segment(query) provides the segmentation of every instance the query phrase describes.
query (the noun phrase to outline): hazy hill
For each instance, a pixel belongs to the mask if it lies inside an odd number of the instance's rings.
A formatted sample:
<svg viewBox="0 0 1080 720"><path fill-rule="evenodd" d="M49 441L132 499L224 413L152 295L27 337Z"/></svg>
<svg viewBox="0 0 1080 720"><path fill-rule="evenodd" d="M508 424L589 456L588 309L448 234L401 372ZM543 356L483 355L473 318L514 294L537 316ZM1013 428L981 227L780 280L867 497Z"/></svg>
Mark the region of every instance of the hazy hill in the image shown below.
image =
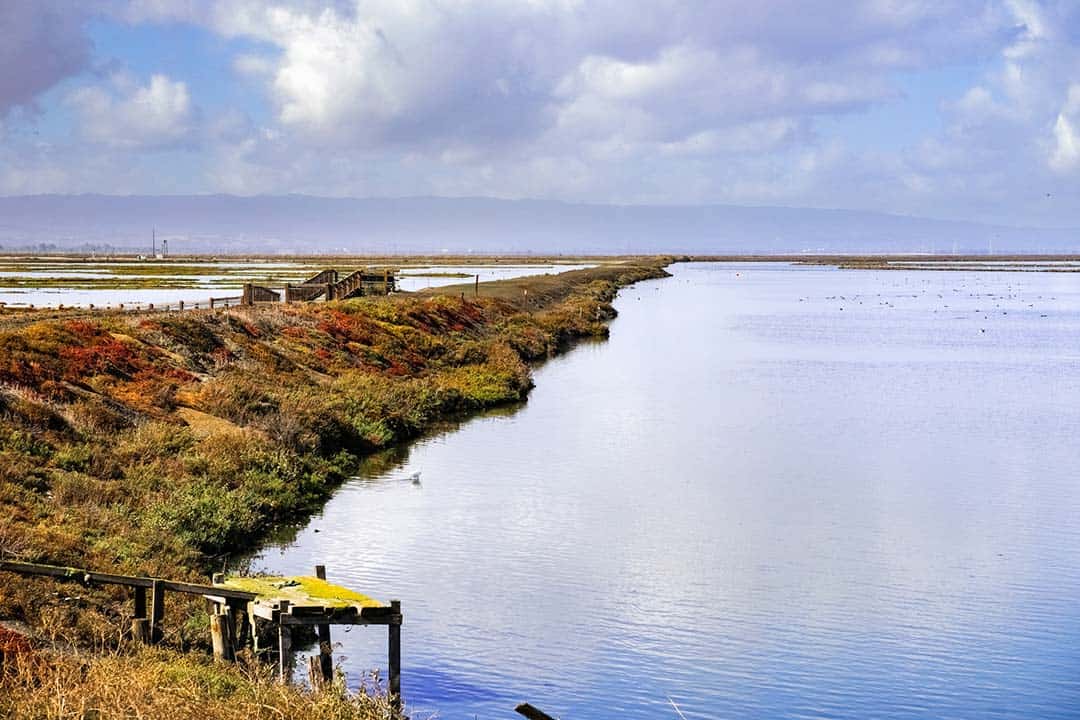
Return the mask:
<svg viewBox="0 0 1080 720"><path fill-rule="evenodd" d="M725 206L630 206L575 204L550 201L471 198L440 198L340 199L297 195L243 197L219 195L165 196L42 195L0 198L0 247L10 249L52 245L58 249L94 245L148 251L152 228L169 240L172 252L429 252L584 253L671 252L699 253L882 252L995 253L1080 252L1080 230L1025 229L843 210Z"/></svg>

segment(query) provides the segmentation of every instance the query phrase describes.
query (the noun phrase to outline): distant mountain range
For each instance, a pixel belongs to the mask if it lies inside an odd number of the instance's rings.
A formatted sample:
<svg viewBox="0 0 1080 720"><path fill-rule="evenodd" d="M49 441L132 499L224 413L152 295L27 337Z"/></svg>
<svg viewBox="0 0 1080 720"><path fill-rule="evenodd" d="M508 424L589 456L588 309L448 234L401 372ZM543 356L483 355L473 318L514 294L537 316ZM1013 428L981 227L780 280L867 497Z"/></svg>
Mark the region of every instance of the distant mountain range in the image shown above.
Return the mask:
<svg viewBox="0 0 1080 720"><path fill-rule="evenodd" d="M1042 229L1009 227L844 210L716 205L670 206L579 204L552 201L417 197L377 199L330 198L299 195L245 197L222 195L172 196L43 195L0 197L0 249L89 249L149 252L152 232L169 242L171 253L464 253L563 254L686 253L690 254L781 253L1080 253L1080 229Z"/></svg>

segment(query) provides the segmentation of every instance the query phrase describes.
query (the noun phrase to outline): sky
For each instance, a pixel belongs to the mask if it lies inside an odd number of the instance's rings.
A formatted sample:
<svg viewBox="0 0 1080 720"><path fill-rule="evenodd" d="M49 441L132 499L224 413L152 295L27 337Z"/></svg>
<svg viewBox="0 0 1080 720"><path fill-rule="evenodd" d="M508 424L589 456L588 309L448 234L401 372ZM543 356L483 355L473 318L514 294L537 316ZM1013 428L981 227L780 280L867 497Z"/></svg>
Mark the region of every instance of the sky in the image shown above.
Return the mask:
<svg viewBox="0 0 1080 720"><path fill-rule="evenodd" d="M478 196L625 204L721 204L840 208L1045 227L1080 226L1080 0L485 0L0 0L0 195L51 193L160 194L306 194L349 197Z"/></svg>

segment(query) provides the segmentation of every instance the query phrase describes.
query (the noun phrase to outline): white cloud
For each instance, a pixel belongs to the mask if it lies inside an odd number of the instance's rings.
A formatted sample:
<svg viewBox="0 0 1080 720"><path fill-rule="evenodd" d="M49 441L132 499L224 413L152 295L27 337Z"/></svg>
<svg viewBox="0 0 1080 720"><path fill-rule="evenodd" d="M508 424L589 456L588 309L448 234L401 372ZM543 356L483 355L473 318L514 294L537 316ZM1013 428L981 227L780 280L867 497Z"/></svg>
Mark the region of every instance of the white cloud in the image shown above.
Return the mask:
<svg viewBox="0 0 1080 720"><path fill-rule="evenodd" d="M247 75L264 78L281 124L295 131L296 141L343 147L466 145L489 147L544 138L554 125L582 132L620 134L629 123L633 132L653 133L672 143L707 130L749 120L852 111L897 96L888 74L892 70L917 68L992 45L1002 33L1001 13L981 6L942 8L938 3L886 0L827 3L810 12L797 0L776 0L752 4L730 0L600 0L586 4L569 0L431 2L427 0L344 0L323 3L306 0L208 2L195 9L191 3L145 0L135 4L142 17L177 18L206 23L225 35L256 38L281 50L277 57L242 57L235 66Z"/></svg>
<svg viewBox="0 0 1080 720"><path fill-rule="evenodd" d="M1054 219L1024 197L1080 191L1079 117L1070 88L1080 84L1080 6L1073 0L853 0L813 3L796 0L392 0L90 0L116 21L133 24L194 23L225 39L236 81L264 93L265 109L229 105L231 100L198 97L200 83L174 77L85 79L66 95L84 142L69 154L85 159L78 173L67 169L62 188L76 187L93 170L103 174L90 188L105 187L141 154L164 149L191 154L206 190L354 195L470 194L626 202L763 202L856 207L951 216ZM926 130L916 137L889 115L894 102L904 120L914 114L901 89L924 78L931 84L919 102L940 88L939 105L919 109L915 122ZM26 149L0 153L0 162L46 184L49 156ZM0 107L31 103L43 90L86 64L85 56L60 74L42 75L13 101L0 78ZM9 113L5 146L27 137ZM56 37L86 43L77 21ZM976 67L967 88L944 91ZM50 7L17 0L24 23L31 8ZM109 48L98 48L99 69L110 66ZM23 46L21 63L38 57Z"/></svg>
<svg viewBox="0 0 1080 720"><path fill-rule="evenodd" d="M233 62L233 67L239 74L261 79L272 75L275 67L274 60L265 56L253 54L241 54L236 57Z"/></svg>
<svg viewBox="0 0 1080 720"><path fill-rule="evenodd" d="M1049 160L1049 166L1057 172L1066 173L1080 168L1080 83L1070 85L1066 101L1055 122L1053 130L1054 142L1053 150Z"/></svg>
<svg viewBox="0 0 1080 720"><path fill-rule="evenodd" d="M126 149L157 149L177 146L192 141L198 114L184 82L172 80L164 75L154 74L146 85L138 85L127 76L117 75L112 78L111 87L89 86L78 88L69 94L67 100L79 116L81 134L89 141Z"/></svg>

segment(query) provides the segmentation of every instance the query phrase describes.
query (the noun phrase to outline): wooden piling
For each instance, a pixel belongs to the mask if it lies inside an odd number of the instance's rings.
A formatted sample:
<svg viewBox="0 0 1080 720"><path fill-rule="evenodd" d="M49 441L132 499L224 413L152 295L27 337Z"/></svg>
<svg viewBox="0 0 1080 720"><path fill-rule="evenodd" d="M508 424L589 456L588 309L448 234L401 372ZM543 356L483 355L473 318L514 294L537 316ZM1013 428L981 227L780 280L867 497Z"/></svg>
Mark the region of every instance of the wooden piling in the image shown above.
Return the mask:
<svg viewBox="0 0 1080 720"><path fill-rule="evenodd" d="M392 600L390 604L392 613L398 617L388 625L388 661L389 671L388 684L391 706L395 713L399 712L401 708L400 683L401 667L401 623L400 619L401 603L397 600Z"/></svg>
<svg viewBox="0 0 1080 720"><path fill-rule="evenodd" d="M290 628L284 622L278 622L278 628L279 680L283 683L289 683L291 680L292 662L292 641ZM279 612L281 616L287 615L288 610L290 603L286 600L281 600L279 604Z"/></svg>
<svg viewBox="0 0 1080 720"><path fill-rule="evenodd" d="M146 587L134 587L134 618L146 618L146 612L147 608L146 601Z"/></svg>
<svg viewBox="0 0 1080 720"><path fill-rule="evenodd" d="M234 599L226 599L226 607L229 614L230 630L233 643L234 655L248 645L250 639L253 635L248 616L246 604Z"/></svg>
<svg viewBox="0 0 1080 720"><path fill-rule="evenodd" d="M151 612L149 620L150 644L157 644L162 640L163 636L164 598L165 588L160 580L153 579L151 589Z"/></svg>
<svg viewBox="0 0 1080 720"><path fill-rule="evenodd" d="M317 626L320 653L319 654L319 666L322 679L327 682L333 681L333 669L332 646L330 628L329 624L324 623ZM321 580L326 580L326 571L324 565L316 565L315 568L316 577Z"/></svg>
<svg viewBox="0 0 1080 720"><path fill-rule="evenodd" d="M131 626L133 638L138 642L146 644L150 643L150 629L149 622L147 618L147 600L145 587L134 587L134 615Z"/></svg>
<svg viewBox="0 0 1080 720"><path fill-rule="evenodd" d="M308 656L308 675L311 688L315 690L320 690L328 683L322 674L320 662L320 656Z"/></svg>
<svg viewBox="0 0 1080 720"><path fill-rule="evenodd" d="M234 658L234 643L232 635L230 618L227 610L217 608L210 618L210 625L214 659L224 662L231 662Z"/></svg>

